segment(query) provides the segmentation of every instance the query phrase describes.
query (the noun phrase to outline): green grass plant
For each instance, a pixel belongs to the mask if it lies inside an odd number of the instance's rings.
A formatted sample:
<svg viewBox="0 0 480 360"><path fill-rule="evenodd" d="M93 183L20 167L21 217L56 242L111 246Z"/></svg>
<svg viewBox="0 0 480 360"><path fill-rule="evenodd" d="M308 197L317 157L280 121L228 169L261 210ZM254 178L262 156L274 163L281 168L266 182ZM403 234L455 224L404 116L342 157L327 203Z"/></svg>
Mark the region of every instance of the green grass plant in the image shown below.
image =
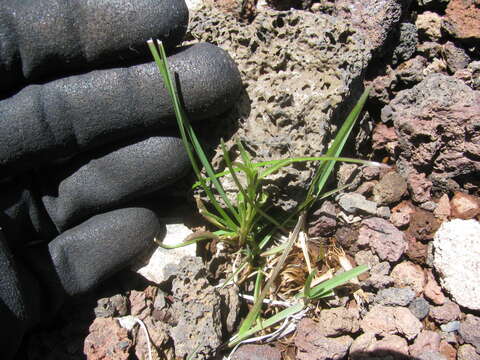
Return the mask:
<svg viewBox="0 0 480 360"><path fill-rule="evenodd" d="M259 331L275 324L305 309L309 301L333 295L334 289L367 270L365 266L357 267L311 288L312 281L316 275L314 270L307 278L303 291L298 294L290 307L267 319L260 319L263 302L277 276L281 271L289 253L304 227L308 209L317 201L339 190L324 192L325 186L337 160L365 165L377 164L369 161L340 157L341 152L347 140L368 96L368 88L363 94L339 130L332 144L324 156L291 158L254 163L240 141L235 142L239 155L237 160L233 162L222 138L220 146L226 166L225 171L216 173L209 161L187 117L178 94L177 87L169 70L167 57L161 42L149 40L148 44L172 102L180 134L197 179L194 188L201 187L209 200L209 207L197 198L198 211L218 230L188 240L180 246L203 240L215 238L228 243L241 250L245 258L235 273L255 271L254 304L236 334L229 342L229 346L234 346ZM278 219L268 213L268 196L262 189L263 182L268 176L293 163L309 161L319 162L318 167L304 200L297 209L284 219ZM276 232L289 233L287 224L296 219L296 225L285 243L277 248L266 250ZM235 201L230 200L219 179L230 175L238 190ZM280 256L266 283L264 268L266 255ZM224 206L217 200L216 195L222 200ZM203 167L206 177L201 173ZM227 281L234 277L232 274Z"/></svg>

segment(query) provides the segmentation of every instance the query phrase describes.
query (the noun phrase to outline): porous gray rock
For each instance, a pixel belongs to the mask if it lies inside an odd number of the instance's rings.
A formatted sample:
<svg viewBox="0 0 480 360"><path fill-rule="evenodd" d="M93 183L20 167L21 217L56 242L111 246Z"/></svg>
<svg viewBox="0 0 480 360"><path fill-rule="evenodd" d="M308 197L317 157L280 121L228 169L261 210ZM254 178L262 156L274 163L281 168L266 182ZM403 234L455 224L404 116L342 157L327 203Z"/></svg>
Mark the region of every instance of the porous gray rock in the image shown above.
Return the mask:
<svg viewBox="0 0 480 360"><path fill-rule="evenodd" d="M246 92L238 104L236 117L242 119L234 137L242 139L256 161L261 161L300 156L314 156L325 153L326 145L360 94L363 72L371 58L371 47L376 48L382 45L389 31L400 20L401 10L400 1L387 0L379 4L374 1L357 3L360 7L373 10L362 15L369 23L376 22L371 29L382 34L374 41L352 23L351 17L334 16L298 11L279 12L268 9L260 11L251 24L239 23L234 16L219 11L213 7L206 5L192 15L189 33L193 38L214 43L227 50L234 58L242 74ZM303 200L314 164L306 164L283 170L277 174L271 176L266 187L274 203L288 211ZM388 3L394 14L386 22L383 16L388 9L382 7ZM222 167L221 151L217 151L213 163ZM229 193L234 191L233 182L226 180L224 186ZM235 147L234 139L227 142L228 149ZM346 9L349 14L359 12ZM372 14L376 15L376 20L372 20Z"/></svg>
<svg viewBox="0 0 480 360"><path fill-rule="evenodd" d="M443 54L448 68L451 73L454 73L459 70L466 68L471 60L467 53L463 49L458 47L453 43L449 41L443 45Z"/></svg>
<svg viewBox="0 0 480 360"><path fill-rule="evenodd" d="M443 223L435 235L433 243L434 252L433 265L439 275L441 287L449 292L455 301L459 305L476 311L480 310L480 281L478 275L480 272L480 258L472 255L480 253L480 243L477 236L480 232L480 223L475 220L469 220L453 219L455 220Z"/></svg>
<svg viewBox="0 0 480 360"><path fill-rule="evenodd" d="M411 23L406 22L402 22L399 27L399 37L398 44L393 51L392 62L394 65L410 59L415 52L418 41L418 37L416 25Z"/></svg>
<svg viewBox="0 0 480 360"><path fill-rule="evenodd" d="M271 346L267 344L260 345L254 344L245 344L238 348L238 349L231 358L233 360L281 360L282 358L280 349L276 347Z"/></svg>
<svg viewBox="0 0 480 360"><path fill-rule="evenodd" d="M239 308L222 309L225 303L218 291L208 282L207 271L200 258L194 257L184 257L180 264L171 266L169 270L173 276L172 285L172 295L174 299L172 306L172 316L177 322L170 332L175 345L176 356L182 357L196 352L196 358L201 359L210 358L221 344L223 337L222 318L227 316L227 311L238 312Z"/></svg>
<svg viewBox="0 0 480 360"><path fill-rule="evenodd" d="M480 149L478 142L480 131L476 125L480 118L480 92L473 90L462 81L442 74L431 74L411 89L400 91L388 106L383 107L381 116L383 121L393 121L399 145L397 164L400 173L406 177L413 173L425 173L434 186L446 189L456 190L454 185L460 176L466 178L477 175L480 170ZM420 202L425 199L416 199Z"/></svg>

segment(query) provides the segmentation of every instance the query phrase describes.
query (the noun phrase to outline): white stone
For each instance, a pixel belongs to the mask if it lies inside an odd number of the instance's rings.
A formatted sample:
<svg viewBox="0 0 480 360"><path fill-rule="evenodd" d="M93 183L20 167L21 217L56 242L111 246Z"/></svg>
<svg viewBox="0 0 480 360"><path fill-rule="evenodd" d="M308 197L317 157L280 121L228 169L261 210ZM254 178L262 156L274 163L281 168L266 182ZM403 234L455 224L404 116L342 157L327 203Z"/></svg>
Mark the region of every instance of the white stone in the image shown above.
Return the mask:
<svg viewBox="0 0 480 360"><path fill-rule="evenodd" d="M193 11L198 9L203 5L204 1L205 0L185 0L187 6L190 11Z"/></svg>
<svg viewBox="0 0 480 360"><path fill-rule="evenodd" d="M151 256L147 263L139 268L137 266L136 271L148 280L157 284L160 284L168 280L165 271L166 266L170 264L179 264L180 260L185 256L196 256L196 243L174 249L166 249L158 247ZM162 242L164 245L176 245L182 243L188 235L192 234L192 231L183 224L166 224L166 235Z"/></svg>
<svg viewBox="0 0 480 360"><path fill-rule="evenodd" d="M433 243L434 252L433 257L433 265L440 277L441 286L451 294L453 298L459 305L472 310L480 310L480 223L475 220L467 220L455 219L448 222L444 222L435 235Z"/></svg>

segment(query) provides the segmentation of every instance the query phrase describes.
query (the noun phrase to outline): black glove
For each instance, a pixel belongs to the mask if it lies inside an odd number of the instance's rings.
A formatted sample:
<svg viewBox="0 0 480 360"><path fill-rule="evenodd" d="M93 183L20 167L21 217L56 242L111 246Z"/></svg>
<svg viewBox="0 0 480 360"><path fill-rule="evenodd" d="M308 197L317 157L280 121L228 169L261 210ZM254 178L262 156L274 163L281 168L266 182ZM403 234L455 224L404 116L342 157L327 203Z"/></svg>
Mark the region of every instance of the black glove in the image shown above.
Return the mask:
<svg viewBox="0 0 480 360"><path fill-rule="evenodd" d="M146 42L149 38L159 38L168 46L171 70L176 73L186 110L192 120L200 120L221 114L233 105L241 89L240 74L228 54L213 45L199 44L183 48L174 48L185 34L189 13L183 0L119 0L74 2L66 0L7 0L0 3L0 139L0 317L4 330L0 343L3 359L12 358L25 332L34 325L51 318L67 296L81 294L152 249L154 237L161 237L164 229L154 209L147 205L156 192L175 181L189 170L189 162L180 139L176 133L173 108L155 64L151 61Z"/></svg>

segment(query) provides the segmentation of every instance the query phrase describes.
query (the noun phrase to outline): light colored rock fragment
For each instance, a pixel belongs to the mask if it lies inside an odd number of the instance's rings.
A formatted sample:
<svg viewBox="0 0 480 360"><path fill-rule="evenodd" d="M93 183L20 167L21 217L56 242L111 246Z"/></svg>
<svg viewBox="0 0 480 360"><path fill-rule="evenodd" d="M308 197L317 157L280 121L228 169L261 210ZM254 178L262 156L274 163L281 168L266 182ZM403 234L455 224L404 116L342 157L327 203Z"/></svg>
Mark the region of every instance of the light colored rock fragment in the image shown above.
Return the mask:
<svg viewBox="0 0 480 360"><path fill-rule="evenodd" d="M161 284L169 279L165 270L167 265L172 264L179 264L181 258L185 256L196 256L196 244L193 244L175 249L166 249L158 247L151 256L146 265L137 266L137 272L148 280L157 284ZM168 245L177 245L183 242L188 235L192 234L192 231L183 224L166 224L166 236L162 241L163 244Z"/></svg>
<svg viewBox="0 0 480 360"><path fill-rule="evenodd" d="M453 298L459 305L472 310L480 310L480 243L479 239L480 229L480 223L475 220L466 220L456 219L448 222L444 222L435 235L433 243L434 251L433 265L439 275L442 288L449 292Z"/></svg>

